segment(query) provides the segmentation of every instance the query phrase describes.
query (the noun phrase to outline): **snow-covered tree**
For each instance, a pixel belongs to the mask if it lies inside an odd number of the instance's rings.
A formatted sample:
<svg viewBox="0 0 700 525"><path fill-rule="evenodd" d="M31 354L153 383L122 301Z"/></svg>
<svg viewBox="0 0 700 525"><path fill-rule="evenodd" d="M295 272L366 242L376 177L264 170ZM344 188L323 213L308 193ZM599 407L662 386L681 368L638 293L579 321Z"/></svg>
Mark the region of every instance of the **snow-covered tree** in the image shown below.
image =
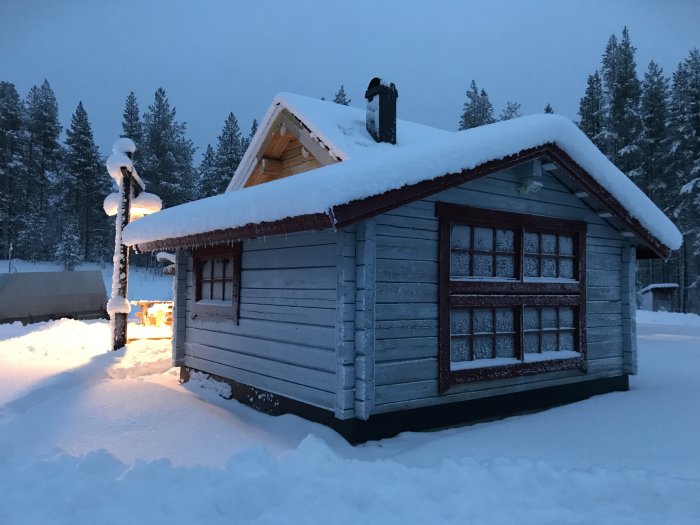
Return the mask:
<svg viewBox="0 0 700 525"><path fill-rule="evenodd" d="M162 198L164 207L181 204L194 198L196 189L196 171L193 166L193 157L195 149L191 140L186 137L186 124L176 121L176 109L171 107L164 88L160 88L155 92L154 101L148 108L143 117L143 144L141 156L141 168L137 170L149 184L149 190Z"/></svg>
<svg viewBox="0 0 700 525"><path fill-rule="evenodd" d="M64 271L73 271L83 260L83 250L81 246L81 242L80 235L78 231L78 220L73 216L69 216L65 222L62 229L60 240L56 248L55 253L56 259L63 264Z"/></svg>
<svg viewBox="0 0 700 525"><path fill-rule="evenodd" d="M547 103L547 104L544 109L544 113L547 114L553 114L554 112L554 111L550 103Z"/></svg>
<svg viewBox="0 0 700 525"><path fill-rule="evenodd" d="M63 212L77 221L76 230L84 260L96 260L105 258L111 249L107 233L109 223L102 209L102 202L110 190L111 181L103 166L97 147L94 142L93 135L87 114L81 101L72 117L70 126L66 131L65 168L60 177L59 192Z"/></svg>
<svg viewBox="0 0 700 525"><path fill-rule="evenodd" d="M508 120L522 116L521 113L521 104L517 102L508 101L505 108L502 111L498 119L502 121Z"/></svg>
<svg viewBox="0 0 700 525"><path fill-rule="evenodd" d="M198 170L199 172L199 198L204 198L218 194L221 183L219 176L219 171L217 168L215 151L211 145L209 144L206 149Z"/></svg>
<svg viewBox="0 0 700 525"><path fill-rule="evenodd" d="M578 113L581 118L579 125L581 129L594 143L600 147L601 135L604 129L605 119L602 82L598 71L594 71L596 72L588 77L587 86L584 96L581 98Z"/></svg>
<svg viewBox="0 0 700 525"><path fill-rule="evenodd" d="M258 123L256 119L254 119L251 126L251 129L248 136L243 139L242 154L244 154L248 148L258 128Z"/></svg>
<svg viewBox="0 0 700 525"><path fill-rule="evenodd" d="M218 137L218 141L216 151L216 162L218 173L218 182L216 186L216 193L223 193L231 179L241 160L244 152L244 141L241 136L240 129L235 115L231 112L228 116L225 122L221 133Z"/></svg>
<svg viewBox="0 0 700 525"><path fill-rule="evenodd" d="M467 101L465 102L459 124L459 130L463 130L495 122L493 115L493 107L489 99L487 92L483 89L479 90L475 81L473 79L469 89L466 93Z"/></svg>
<svg viewBox="0 0 700 525"><path fill-rule="evenodd" d="M59 141L61 129L58 114L58 106L55 95L46 79L42 84L31 88L25 102L26 128L26 146L23 159L27 169L25 180L26 188L20 207L21 213L18 235L18 255L33 260L45 260L49 258L49 247L53 244L50 237L48 216L50 203L49 196L53 189L52 185L61 169L62 151Z"/></svg>
<svg viewBox="0 0 700 525"><path fill-rule="evenodd" d="M23 199L24 181L26 174L26 168L23 157L24 141L22 115L23 111L21 99L14 85L9 82L0 82L0 252L1 256L7 256L9 244L17 245L18 214L20 210L19 206Z"/></svg>
<svg viewBox="0 0 700 525"><path fill-rule="evenodd" d="M143 134L143 127L140 115L138 103L133 90L126 98L123 114L121 137L126 137L132 139L136 145L137 149L133 156L133 160L136 165L140 165Z"/></svg>
<svg viewBox="0 0 700 525"><path fill-rule="evenodd" d="M342 83L339 89L336 93L335 93L333 101L335 103L348 106L349 105L351 101L347 96L343 86Z"/></svg>

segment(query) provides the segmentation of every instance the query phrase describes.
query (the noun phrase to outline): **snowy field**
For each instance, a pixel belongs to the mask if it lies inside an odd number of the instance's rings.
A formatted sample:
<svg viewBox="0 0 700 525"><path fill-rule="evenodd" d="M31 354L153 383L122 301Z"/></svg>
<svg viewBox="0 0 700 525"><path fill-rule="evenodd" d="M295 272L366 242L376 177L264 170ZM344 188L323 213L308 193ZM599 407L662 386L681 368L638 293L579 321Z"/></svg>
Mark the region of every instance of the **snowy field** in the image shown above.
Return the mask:
<svg viewBox="0 0 700 525"><path fill-rule="evenodd" d="M63 320L32 325L0 325L0 520L1 524L240 523L318 523L641 524L700 524L700 317L641 313L639 329L640 375L631 379L631 392L610 394L530 415L435 432L401 434L397 437L352 448L330 429L292 416L270 417L218 396L220 387L202 377L180 386L167 341L135 341L124 351L110 353L107 322Z"/></svg>

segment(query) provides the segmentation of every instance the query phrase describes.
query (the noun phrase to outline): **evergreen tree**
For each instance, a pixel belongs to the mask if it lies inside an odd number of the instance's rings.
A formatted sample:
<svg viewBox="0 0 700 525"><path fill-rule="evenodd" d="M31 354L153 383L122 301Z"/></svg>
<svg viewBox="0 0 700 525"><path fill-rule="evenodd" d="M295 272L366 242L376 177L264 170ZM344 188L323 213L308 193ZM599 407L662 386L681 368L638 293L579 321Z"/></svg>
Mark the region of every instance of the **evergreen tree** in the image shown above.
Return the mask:
<svg viewBox="0 0 700 525"><path fill-rule="evenodd" d="M142 147L143 137L143 127L140 116L139 108L136 97L133 91L127 96L123 113L122 128L122 132L120 136L129 138L133 140L137 148L132 158L135 165L139 167L141 159L140 156Z"/></svg>
<svg viewBox="0 0 700 525"><path fill-rule="evenodd" d="M467 101L465 102L459 124L459 130L463 130L495 122L493 115L493 107L485 90L478 91L476 83L473 79L470 88L466 93Z"/></svg>
<svg viewBox="0 0 700 525"><path fill-rule="evenodd" d="M669 202L665 193L667 175L666 171L668 102L668 81L664 76L662 70L655 62L651 60L642 85L640 113L643 126L639 141L641 158L641 176L635 181L650 198L664 209L668 209Z"/></svg>
<svg viewBox="0 0 700 525"><path fill-rule="evenodd" d="M18 235L18 256L34 260L47 260L50 254L49 247L54 244L52 237L53 232L48 230L49 198L53 183L61 170L62 152L59 142L61 128L58 117L58 107L54 92L45 79L41 86L32 87L26 99L25 106L27 136L24 157L27 170L24 193L21 204L21 213Z"/></svg>
<svg viewBox="0 0 700 525"><path fill-rule="evenodd" d="M15 247L17 243L18 215L20 211L18 206L22 199L23 180L26 174L23 157L24 139L22 117L22 103L14 85L9 82L0 82L0 258L8 254L10 242Z"/></svg>
<svg viewBox="0 0 700 525"><path fill-rule="evenodd" d="M165 207L181 204L194 198L196 190L196 171L193 166L194 145L186 136L186 124L176 121L176 109L171 107L164 89L160 88L155 92L153 104L149 106L143 117L143 142L141 168L139 172L149 185L149 190L158 195L162 200Z"/></svg>
<svg viewBox="0 0 700 525"><path fill-rule="evenodd" d="M216 151L216 163L218 174L218 181L215 186L217 194L223 193L228 185L242 158L244 151L244 140L242 139L238 123L235 115L231 112L228 116L218 140Z"/></svg>
<svg viewBox="0 0 700 525"><path fill-rule="evenodd" d="M584 133L599 147L601 147L602 134L604 130L605 119L602 82L597 70L593 75L589 75L587 86L584 96L581 100L578 113L581 118L579 126Z"/></svg>
<svg viewBox="0 0 700 525"><path fill-rule="evenodd" d="M91 260L102 259L109 250L108 236L109 222L102 209L102 202L110 191L111 181L102 164L97 147L94 142L93 135L87 113L80 101L72 117L70 126L66 132L65 170L61 178L60 191L62 210L66 216L72 217L76 224L74 229L77 234L83 260Z"/></svg>
<svg viewBox="0 0 700 525"><path fill-rule="evenodd" d="M502 121L508 120L522 116L521 113L521 107L520 103L508 101L505 108L502 111L498 119Z"/></svg>
<svg viewBox="0 0 700 525"><path fill-rule="evenodd" d="M605 138L602 142L604 152L623 172L632 177L638 176L640 159L638 141L641 130L641 122L639 116L639 106L641 91L641 85L636 73L636 65L634 56L636 49L631 43L628 31L625 26L620 42L613 34L609 40L603 57L602 74L607 118Z"/></svg>
<svg viewBox="0 0 700 525"><path fill-rule="evenodd" d="M547 104L544 109L544 113L547 114L553 114L554 112L552 107L550 103L547 103Z"/></svg>
<svg viewBox="0 0 700 525"><path fill-rule="evenodd" d="M218 194L221 183L219 179L219 171L217 168L215 151L210 144L207 147L199 167L199 198L204 198Z"/></svg>
<svg viewBox="0 0 700 525"><path fill-rule="evenodd" d="M333 101L338 104L344 105L347 106L349 105L351 101L347 96L343 86L342 83L339 89L336 93L335 93Z"/></svg>
<svg viewBox="0 0 700 525"><path fill-rule="evenodd" d="M64 267L64 271L73 271L83 260L80 236L78 229L78 220L73 216L69 216L62 229L60 240L55 251L55 255L58 261L62 263Z"/></svg>

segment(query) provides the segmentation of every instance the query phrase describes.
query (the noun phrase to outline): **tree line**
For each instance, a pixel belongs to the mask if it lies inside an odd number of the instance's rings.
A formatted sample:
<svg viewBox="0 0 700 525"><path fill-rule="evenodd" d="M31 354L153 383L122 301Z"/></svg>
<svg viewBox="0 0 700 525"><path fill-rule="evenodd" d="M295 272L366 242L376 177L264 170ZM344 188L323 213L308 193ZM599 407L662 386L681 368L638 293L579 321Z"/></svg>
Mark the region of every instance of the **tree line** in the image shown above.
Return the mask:
<svg viewBox="0 0 700 525"><path fill-rule="evenodd" d="M31 260L59 260L69 270L84 261L108 261L113 251L114 223L103 211L102 203L107 194L116 190L105 168L105 159L97 149L86 109L80 101L74 112L62 143L57 100L49 82L45 80L41 85L32 87L23 100L11 82L0 81L0 256ZM126 99L122 119L122 135L132 138L138 146L134 163L147 182L149 191L158 195L166 207L222 193L241 159L257 127L254 120L249 134L243 134L233 113L226 118L215 148L208 144L200 166L194 167L195 146L186 135L186 124L177 120L175 108L171 106L164 89L160 88L155 92L153 103L141 114L135 94L131 91ZM136 260L145 263L147 257Z"/></svg>
<svg viewBox="0 0 700 525"><path fill-rule="evenodd" d="M633 180L676 224L683 234L684 244L668 261L642 260L638 262L637 281L638 289L653 283L677 283L681 288L675 299L675 308L681 311L700 311L700 50L694 49L680 62L670 78L665 75L661 67L652 59L642 78L638 77L635 51L628 30L624 28L621 36L611 35L606 44L599 69L588 76L586 88L580 101L578 126L618 168ZM497 120L487 92L472 81L459 122L460 130L520 116L520 104L509 101ZM544 113L553 113L552 107L547 103Z"/></svg>

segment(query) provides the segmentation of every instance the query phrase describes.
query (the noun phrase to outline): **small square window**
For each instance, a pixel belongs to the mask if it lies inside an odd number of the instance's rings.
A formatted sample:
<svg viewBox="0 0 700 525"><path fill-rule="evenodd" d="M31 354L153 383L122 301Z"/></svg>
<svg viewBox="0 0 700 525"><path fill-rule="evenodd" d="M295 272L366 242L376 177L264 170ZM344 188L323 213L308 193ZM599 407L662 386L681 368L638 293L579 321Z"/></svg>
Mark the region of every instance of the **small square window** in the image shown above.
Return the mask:
<svg viewBox="0 0 700 525"><path fill-rule="evenodd" d="M240 242L228 247L219 247L195 250L193 254L194 266L194 275L195 303L193 309L193 317L207 317L233 319L238 323L239 309L240 281L241 247Z"/></svg>

